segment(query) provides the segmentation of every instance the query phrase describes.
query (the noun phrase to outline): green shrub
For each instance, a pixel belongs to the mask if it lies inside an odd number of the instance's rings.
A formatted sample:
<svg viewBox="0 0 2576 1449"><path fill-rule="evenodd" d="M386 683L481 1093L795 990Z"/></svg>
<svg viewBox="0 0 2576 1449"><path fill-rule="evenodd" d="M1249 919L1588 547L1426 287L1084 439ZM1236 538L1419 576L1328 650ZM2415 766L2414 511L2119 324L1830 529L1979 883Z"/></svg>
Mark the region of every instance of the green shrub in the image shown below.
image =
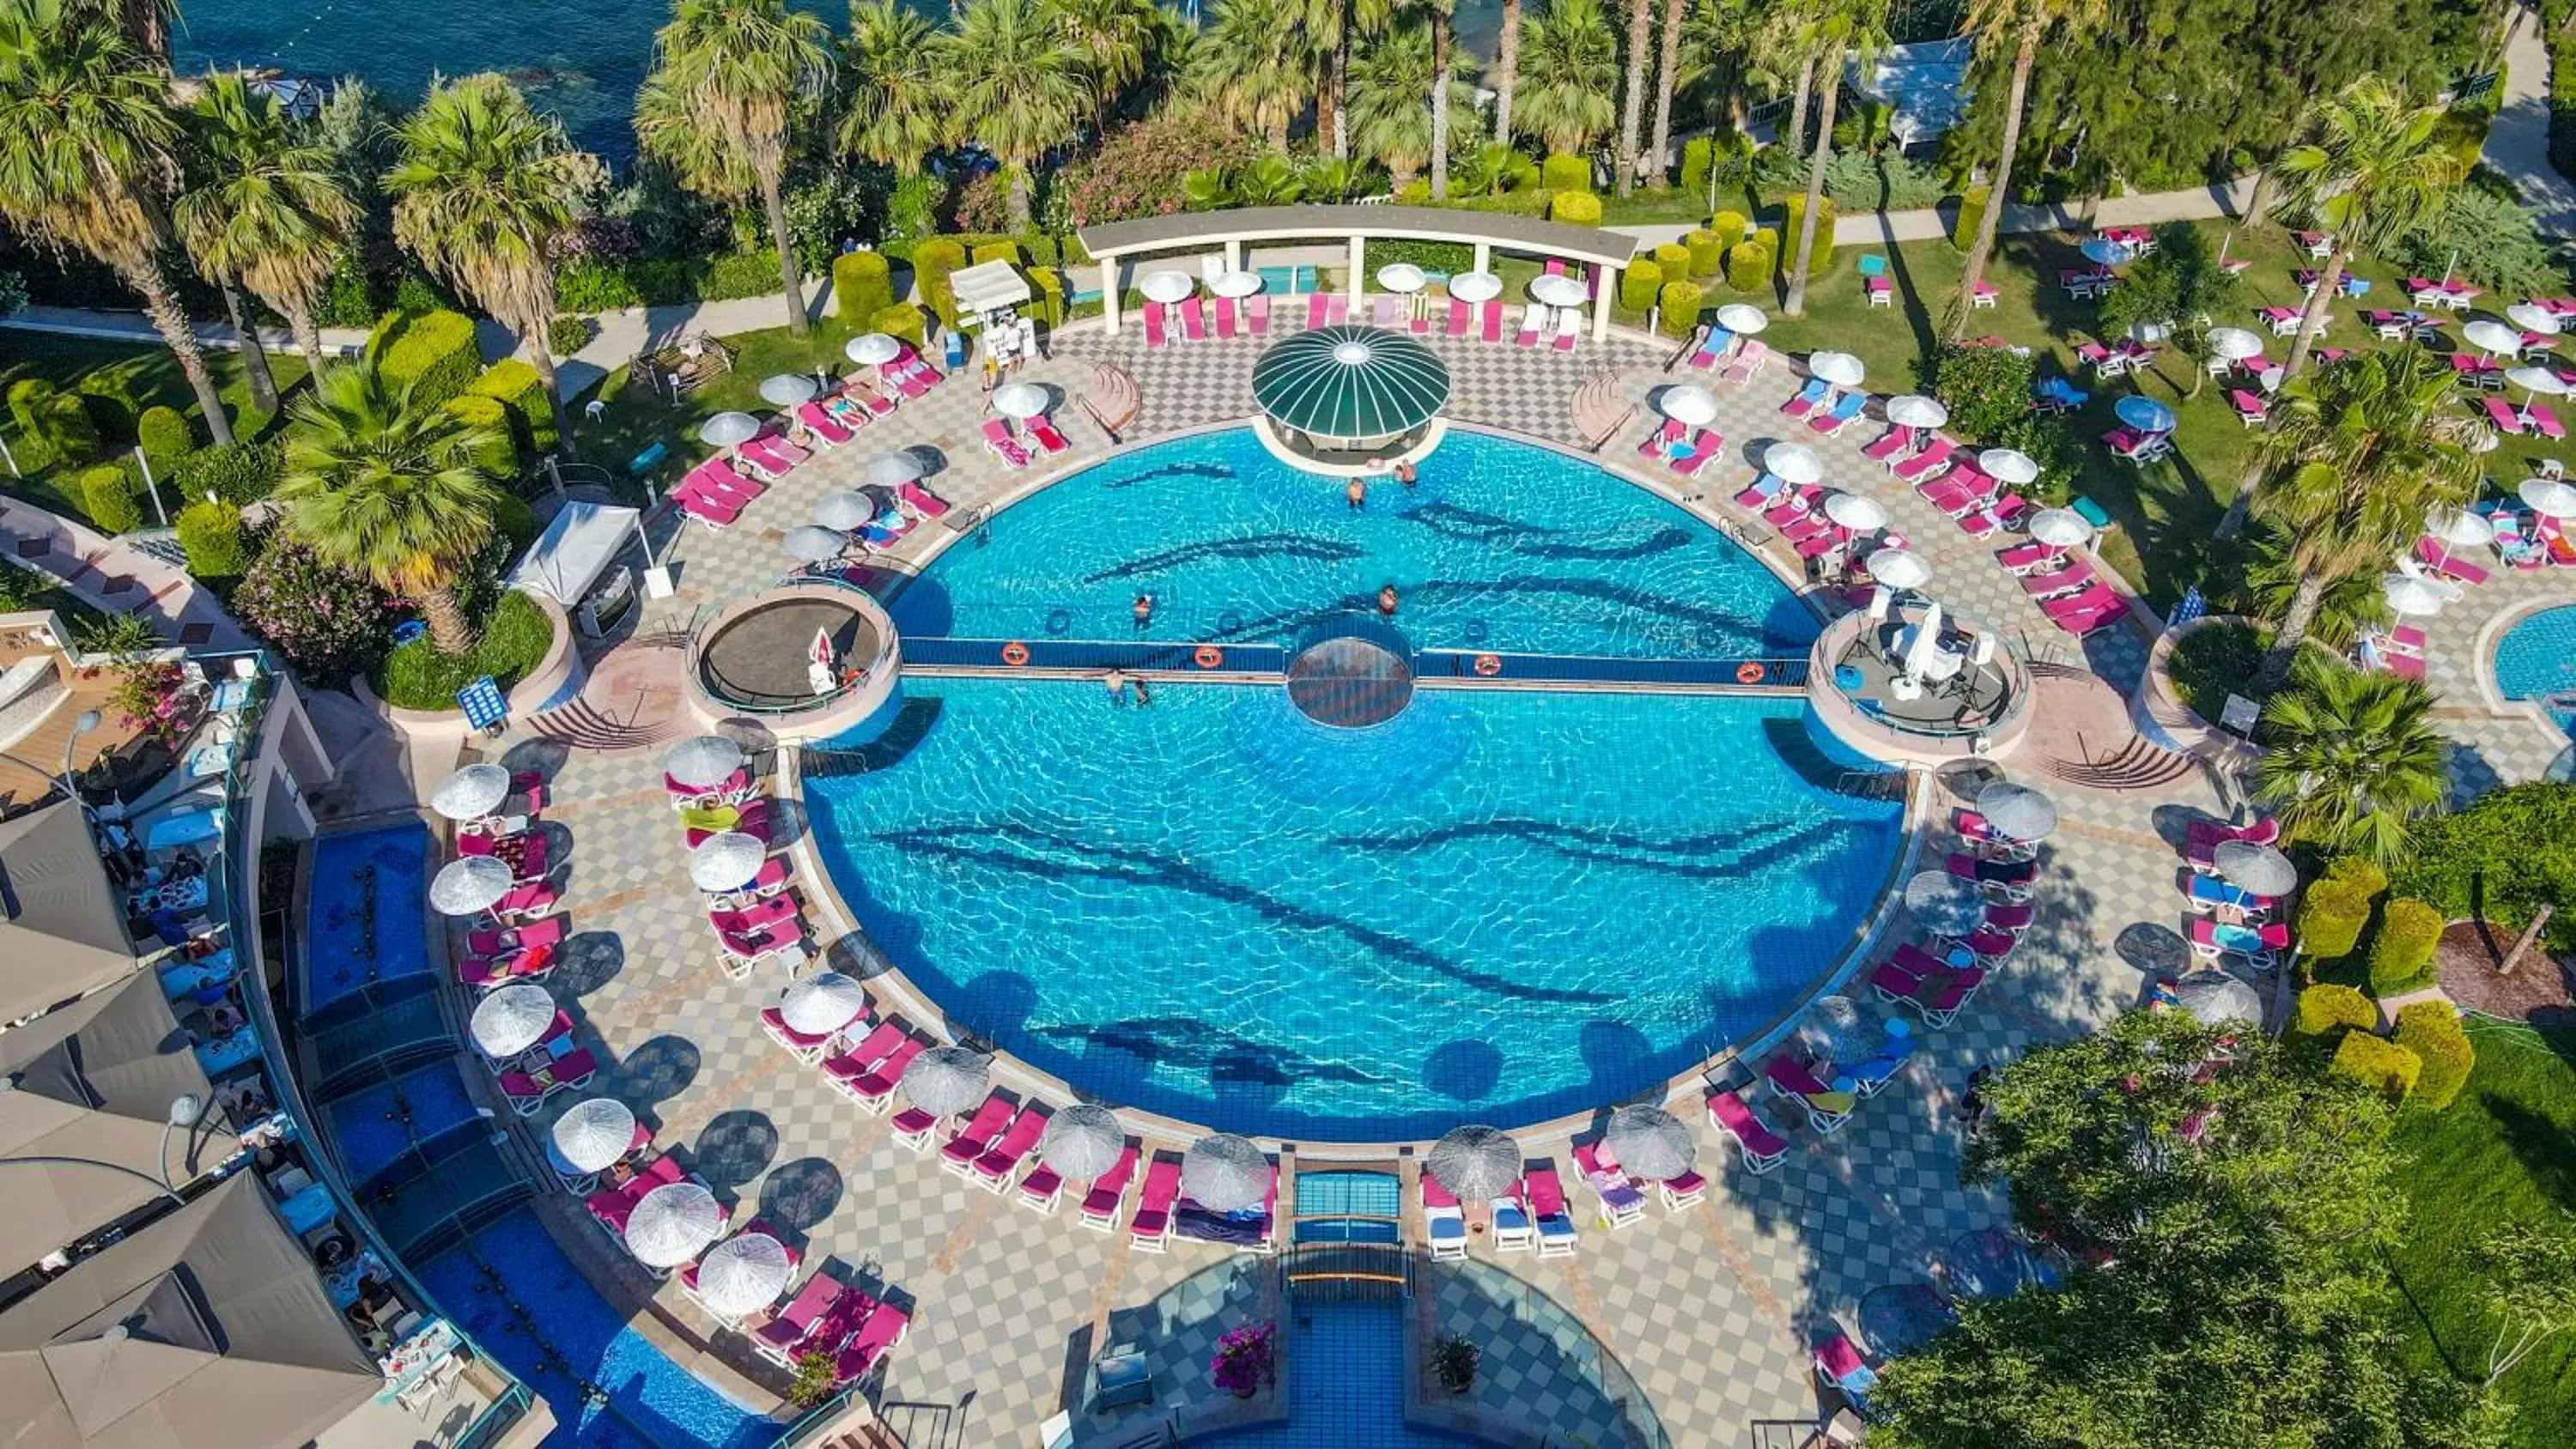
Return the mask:
<svg viewBox="0 0 2576 1449"><path fill-rule="evenodd" d="M966 252L955 241L935 237L916 248L913 259L916 293L921 302L946 325L954 327L959 319L951 275L966 262Z"/></svg>
<svg viewBox="0 0 2576 1449"><path fill-rule="evenodd" d="M2337 1072L2376 1088L2394 1100L2401 1100L2414 1090L2421 1071L2421 1060L2413 1050L2365 1031L2348 1032L2338 1045L2331 1063Z"/></svg>
<svg viewBox="0 0 2576 1449"><path fill-rule="evenodd" d="M145 410L138 419L137 428L138 443L158 477L169 478L178 466L195 448L195 438L187 418L176 410L165 406L156 405Z"/></svg>
<svg viewBox="0 0 2576 1449"><path fill-rule="evenodd" d="M1639 259L1632 262L1620 278L1618 302L1628 312L1642 314L1653 306L1664 279L1663 269L1653 260Z"/></svg>
<svg viewBox="0 0 2576 1449"><path fill-rule="evenodd" d="M1703 195L1708 191L1709 174L1714 164L1711 141L1709 137L1695 137L1684 143L1678 186L1684 194L1694 196Z"/></svg>
<svg viewBox="0 0 2576 1449"><path fill-rule="evenodd" d="M2542 938L2548 950L2563 955L2576 949L2576 783L2535 782L2487 792L2464 809L2415 823L2410 829L2412 848L2393 885L2401 894L2428 902L2452 919L2480 916L2510 936L2524 928L2544 904L2556 907Z"/></svg>
<svg viewBox="0 0 2576 1449"><path fill-rule="evenodd" d="M1666 282L1659 293L1660 321L1661 329L1665 335L1676 338L1688 337L1698 324L1705 296L1703 288L1696 283L1684 279Z"/></svg>
<svg viewBox="0 0 2576 1449"><path fill-rule="evenodd" d="M0 559L0 614L29 612L49 607L53 586L50 579L34 570Z"/></svg>
<svg viewBox="0 0 2576 1449"><path fill-rule="evenodd" d="M1952 245L1963 253L1971 248L1991 194L1990 187L1974 186L1965 191L1961 196L1950 234Z"/></svg>
<svg viewBox="0 0 2576 1449"><path fill-rule="evenodd" d="M1715 232L1696 228L1684 237L1688 276L1703 281L1717 277L1722 269L1726 245Z"/></svg>
<svg viewBox="0 0 2576 1449"><path fill-rule="evenodd" d="M1540 188L1551 193L1590 192L1593 182L1592 164L1588 157L1562 153L1548 155L1542 162Z"/></svg>
<svg viewBox="0 0 2576 1449"><path fill-rule="evenodd" d="M2253 683L2267 650L2270 635L2238 622L2214 622L2197 627L2181 638L2167 658L2169 680L2182 703L2209 722L2221 719L2228 694L2253 697Z"/></svg>
<svg viewBox="0 0 2576 1449"><path fill-rule="evenodd" d="M1651 257L1667 278L1682 278L1693 274L1693 254L1689 246L1679 243L1667 243L1652 248Z"/></svg>
<svg viewBox="0 0 2576 1449"><path fill-rule="evenodd" d="M92 524L103 533L118 534L133 531L143 524L143 511L128 470L119 463L103 463L86 468L77 475L76 484Z"/></svg>
<svg viewBox="0 0 2576 1449"><path fill-rule="evenodd" d="M684 304L697 299L697 287L691 262L678 258L647 258L631 263L624 269L641 304L648 307Z"/></svg>
<svg viewBox="0 0 2576 1449"><path fill-rule="evenodd" d="M1026 264L1020 247L1016 241L1005 240L974 245L970 250L971 262L978 265L993 261L1002 261L1017 266Z"/></svg>
<svg viewBox="0 0 2576 1449"><path fill-rule="evenodd" d="M202 499L183 508L175 520L175 535L186 557L190 573L203 581L237 578L247 565L243 526L239 509L230 504Z"/></svg>
<svg viewBox="0 0 2576 1449"><path fill-rule="evenodd" d="M762 250L724 254L708 260L699 279L697 290L699 301L717 301L775 295L782 291L776 253Z"/></svg>
<svg viewBox="0 0 2576 1449"><path fill-rule="evenodd" d="M11 385L6 399L20 434L37 441L48 456L74 465L98 458L103 448L98 430L78 395L63 394L52 382L39 378L26 378ZM21 467L37 467L37 460L21 456Z"/></svg>
<svg viewBox="0 0 2576 1449"><path fill-rule="evenodd" d="M2392 995L2413 989L2427 982L2446 922L2440 911L2422 901L2396 898L2387 905L2379 933L2370 953L2369 969L2373 988L2383 995Z"/></svg>
<svg viewBox="0 0 2576 1449"><path fill-rule="evenodd" d="M1036 269L1032 276L1033 298L1030 308L1031 314L1042 327L1052 328L1062 326L1070 313L1063 275L1052 267Z"/></svg>
<svg viewBox="0 0 2576 1449"><path fill-rule="evenodd" d="M490 674L504 691L526 676L542 659L553 639L549 618L527 593L516 589L502 590L472 647L460 656L441 653L427 636L390 651L376 667L369 681L384 701L404 709L456 710L455 691L479 675Z"/></svg>
<svg viewBox="0 0 2576 1449"><path fill-rule="evenodd" d="M489 436L488 446L477 451L476 463L495 478L507 479L517 475L521 450L519 432L509 407L496 397L468 393L442 404L445 411L470 425L486 430Z"/></svg>
<svg viewBox="0 0 2576 1449"><path fill-rule="evenodd" d="M2323 879L2307 887L2296 916L2296 932L2301 950L2320 960L2338 959L2352 953L2370 916L2370 898L2348 883Z"/></svg>
<svg viewBox="0 0 2576 1449"><path fill-rule="evenodd" d="M2333 983L2320 983L2303 988L2297 999L2295 1029L2300 1035L2321 1037L2341 1029L2356 1028L2367 1031L2376 1025L2377 1014L2369 999L2356 987Z"/></svg>
<svg viewBox="0 0 2576 1449"><path fill-rule="evenodd" d="M1758 293L1768 288L1774 265L1774 255L1768 246L1756 241L1738 242L1728 250L1725 262L1725 281L1730 290L1741 293Z"/></svg>
<svg viewBox="0 0 2576 1449"><path fill-rule="evenodd" d="M1588 192L1559 192L1552 195L1550 205L1550 218L1558 222L1575 225L1599 226L1602 215L1602 205L1598 196Z"/></svg>
<svg viewBox="0 0 2576 1449"><path fill-rule="evenodd" d="M335 686L372 667L389 642L385 619L391 602L365 575L330 565L273 527L260 537L251 565L228 603L238 620L310 681Z"/></svg>
<svg viewBox="0 0 2576 1449"><path fill-rule="evenodd" d="M1470 244L1398 238L1371 239L1367 248L1367 260L1372 270L1399 263L1409 263L1429 273L1453 275L1468 270L1473 264L1473 248Z"/></svg>
<svg viewBox="0 0 2576 1449"><path fill-rule="evenodd" d="M2445 1001L2422 1001L2399 1010L2395 1040L2399 1046L2415 1053L2421 1062L2413 1097L2437 1112L2452 1104L2475 1065L2474 1049L2461 1026L2455 1009Z"/></svg>
<svg viewBox="0 0 2576 1449"><path fill-rule="evenodd" d="M452 311L434 310L415 314L398 311L389 314L379 324L368 345L388 385L398 390L408 387L419 405L435 406L463 393L474 381L482 363L473 319Z"/></svg>
<svg viewBox="0 0 2576 1449"><path fill-rule="evenodd" d="M1926 390L1948 407L1953 435L1981 442L1993 439L2007 424L2029 414L2033 373L2032 360L2008 348L1976 347L1946 342L1935 351L1925 381Z"/></svg>
<svg viewBox="0 0 2576 1449"><path fill-rule="evenodd" d="M596 330L589 317L573 314L562 314L552 319L547 328L547 351L556 360L572 358L589 344Z"/></svg>
<svg viewBox="0 0 2576 1449"><path fill-rule="evenodd" d="M396 310L415 316L446 310L455 310L454 301L431 279L415 265L405 265L395 283L393 304Z"/></svg>
<svg viewBox="0 0 2576 1449"><path fill-rule="evenodd" d="M468 395L496 399L507 409L514 441L523 452L550 453L559 443L551 404L542 378L533 365L513 357L495 364L473 383Z"/></svg>
<svg viewBox="0 0 2576 1449"><path fill-rule="evenodd" d="M237 442L231 445L203 448L189 454L173 471L174 492L194 502L212 496L238 508L266 498L282 473L282 451L276 442Z"/></svg>
<svg viewBox="0 0 2576 1449"><path fill-rule="evenodd" d="M1723 245L1730 248L1746 238L1749 221L1742 213L1732 210L1722 210L1714 213L1707 229L1716 236Z"/></svg>
<svg viewBox="0 0 2576 1449"><path fill-rule="evenodd" d="M1836 209L1831 197L1819 200L1816 221L1816 234L1810 258L1810 277L1820 276L1831 269L1834 253L1834 228ZM1794 250L1802 230L1806 199L1804 192L1797 192L1786 198L1784 221L1781 230L1786 246L1779 259L1783 267L1794 265Z"/></svg>
<svg viewBox="0 0 2576 1449"><path fill-rule="evenodd" d="M2324 872L2324 878L2348 884L2356 889L2367 899L2374 900L2389 889L2390 880L2385 870L2374 861L2364 856L2342 856L2330 862Z"/></svg>
<svg viewBox="0 0 2576 1449"><path fill-rule="evenodd" d="M917 347L926 345L928 318L921 308L911 303L899 303L879 311L871 318L871 329L911 342Z"/></svg>
<svg viewBox="0 0 2576 1449"><path fill-rule="evenodd" d="M532 506L516 494L504 493L494 503L492 514L495 535L506 544L508 554L514 558L535 541L541 531Z"/></svg>
<svg viewBox="0 0 2576 1449"><path fill-rule="evenodd" d="M74 384L74 391L100 437L102 451L123 451L135 445L141 405L134 396L122 369L101 369L84 375Z"/></svg>
<svg viewBox="0 0 2576 1449"><path fill-rule="evenodd" d="M587 255L571 260L558 269L556 281L557 306L565 312L585 315L644 306L644 298L628 268L600 257Z"/></svg>
<svg viewBox="0 0 2576 1449"><path fill-rule="evenodd" d="M842 254L835 259L832 269L835 315L845 322L858 325L894 304L889 261L883 253L874 251L853 251Z"/></svg>
<svg viewBox="0 0 2576 1449"><path fill-rule="evenodd" d="M1756 227L1751 234L1750 239L1758 242L1771 251L1775 258L1782 252L1783 236L1779 228L1773 227Z"/></svg>

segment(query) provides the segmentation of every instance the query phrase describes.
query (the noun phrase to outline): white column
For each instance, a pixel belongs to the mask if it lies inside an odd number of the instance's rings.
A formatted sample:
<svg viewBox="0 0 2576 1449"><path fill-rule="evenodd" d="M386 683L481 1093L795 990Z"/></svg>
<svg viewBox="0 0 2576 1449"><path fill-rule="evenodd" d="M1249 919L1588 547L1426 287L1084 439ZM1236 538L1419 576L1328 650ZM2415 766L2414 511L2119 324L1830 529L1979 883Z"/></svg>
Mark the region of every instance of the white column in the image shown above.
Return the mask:
<svg viewBox="0 0 2576 1449"><path fill-rule="evenodd" d="M1481 241L1474 244L1473 269L1478 272L1491 272L1491 243Z"/></svg>
<svg viewBox="0 0 2576 1449"><path fill-rule="evenodd" d="M1349 239L1348 269L1348 289L1354 313L1352 320L1357 321L1357 305L1363 296L1365 283L1365 238L1356 234Z"/></svg>
<svg viewBox="0 0 2576 1449"><path fill-rule="evenodd" d="M1596 342L1605 339L1611 318L1612 301L1618 287L1619 268L1605 265L1598 270L1598 284L1593 303L1592 337Z"/></svg>
<svg viewBox="0 0 2576 1449"><path fill-rule="evenodd" d="M1243 251L1241 241L1229 238L1224 244L1224 256L1226 268L1229 272L1238 272L1243 270Z"/></svg>
<svg viewBox="0 0 2576 1449"><path fill-rule="evenodd" d="M1119 330L1121 321L1121 301L1119 283L1120 264L1115 256L1099 258L1104 310L1103 314L1106 330L1113 335Z"/></svg>

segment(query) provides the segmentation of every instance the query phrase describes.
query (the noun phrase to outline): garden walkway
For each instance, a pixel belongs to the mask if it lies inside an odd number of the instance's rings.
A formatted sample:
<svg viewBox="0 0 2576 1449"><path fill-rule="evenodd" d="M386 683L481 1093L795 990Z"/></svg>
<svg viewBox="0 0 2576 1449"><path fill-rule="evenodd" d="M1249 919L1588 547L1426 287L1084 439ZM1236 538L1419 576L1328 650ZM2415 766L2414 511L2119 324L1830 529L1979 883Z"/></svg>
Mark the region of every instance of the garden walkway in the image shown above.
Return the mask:
<svg viewBox="0 0 2576 1449"><path fill-rule="evenodd" d="M2549 158L2551 60L2536 12L2518 5L2508 30L2504 54L2503 95L2484 144L2483 159L2512 180L2540 233L2556 236L2576 235L2576 185L2557 171Z"/></svg>

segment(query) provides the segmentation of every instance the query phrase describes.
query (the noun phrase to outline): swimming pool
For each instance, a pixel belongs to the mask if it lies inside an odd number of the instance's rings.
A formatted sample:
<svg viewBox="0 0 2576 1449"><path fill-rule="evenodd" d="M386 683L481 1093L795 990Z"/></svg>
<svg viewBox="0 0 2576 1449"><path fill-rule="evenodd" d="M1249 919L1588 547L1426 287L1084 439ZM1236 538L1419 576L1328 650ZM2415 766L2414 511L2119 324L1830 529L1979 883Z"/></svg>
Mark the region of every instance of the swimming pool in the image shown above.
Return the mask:
<svg viewBox="0 0 2576 1449"><path fill-rule="evenodd" d="M426 827L415 821L374 829L324 835L313 841L304 947L306 960L301 1010L308 1015L319 1013L369 986L427 973L431 968L421 913L432 843Z"/></svg>
<svg viewBox="0 0 2576 1449"><path fill-rule="evenodd" d="M438 1062L323 1105L351 1187L363 1189L370 1180L414 1147L427 1147L452 1130L480 1121L461 1076L451 1062Z"/></svg>
<svg viewBox="0 0 2576 1449"><path fill-rule="evenodd" d="M1339 483L1288 469L1244 429L1227 429L1144 446L1044 488L949 547L889 605L903 634L981 638L1145 639L1296 644L1312 626L1353 610L1374 610L1382 585L1398 588L1399 624L1415 646L1630 657L1773 657L1802 655L1817 630L1811 615L1764 565L1686 511L1579 458L1497 436L1455 430L1421 466L1416 487L1377 482L1363 511L1351 511ZM1139 594L1154 598L1153 623L1140 634L1130 611Z"/></svg>
<svg viewBox="0 0 2576 1449"><path fill-rule="evenodd" d="M2497 689L2509 700L2558 700L2548 708L2553 720L2576 736L2576 606L2563 606L2539 611L2515 623L2498 642L2494 662Z"/></svg>

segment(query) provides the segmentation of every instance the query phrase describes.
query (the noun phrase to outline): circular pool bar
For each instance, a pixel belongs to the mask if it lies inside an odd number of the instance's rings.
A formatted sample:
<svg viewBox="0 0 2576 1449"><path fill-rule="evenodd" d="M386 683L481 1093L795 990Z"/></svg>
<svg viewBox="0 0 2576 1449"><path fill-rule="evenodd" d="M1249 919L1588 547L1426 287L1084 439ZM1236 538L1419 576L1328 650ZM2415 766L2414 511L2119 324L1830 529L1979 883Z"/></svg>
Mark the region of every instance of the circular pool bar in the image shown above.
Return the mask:
<svg viewBox="0 0 2576 1449"><path fill-rule="evenodd" d="M1817 743L1801 697L1416 686L1407 649L1444 648L1629 660L1803 658L1816 625L1782 582L1705 522L1584 459L1486 434L1452 433L1409 490L1386 485L1352 510L1337 483L1294 472L1236 428L1123 453L1014 504L933 560L891 607L908 636L1134 641L1133 600L1154 600L1144 638L1270 645L1292 652L1287 685L1155 682L1145 699L1090 678L905 678L900 708L813 753L804 786L820 857L862 928L958 1030L979 1033L1088 1096L1221 1128L1314 1141L1389 1141L1433 1135L1465 1119L1520 1125L1645 1092L1790 1013L1843 959L1886 884L1902 841L1903 807ZM1402 598L1392 622L1374 617L1385 584Z"/></svg>

